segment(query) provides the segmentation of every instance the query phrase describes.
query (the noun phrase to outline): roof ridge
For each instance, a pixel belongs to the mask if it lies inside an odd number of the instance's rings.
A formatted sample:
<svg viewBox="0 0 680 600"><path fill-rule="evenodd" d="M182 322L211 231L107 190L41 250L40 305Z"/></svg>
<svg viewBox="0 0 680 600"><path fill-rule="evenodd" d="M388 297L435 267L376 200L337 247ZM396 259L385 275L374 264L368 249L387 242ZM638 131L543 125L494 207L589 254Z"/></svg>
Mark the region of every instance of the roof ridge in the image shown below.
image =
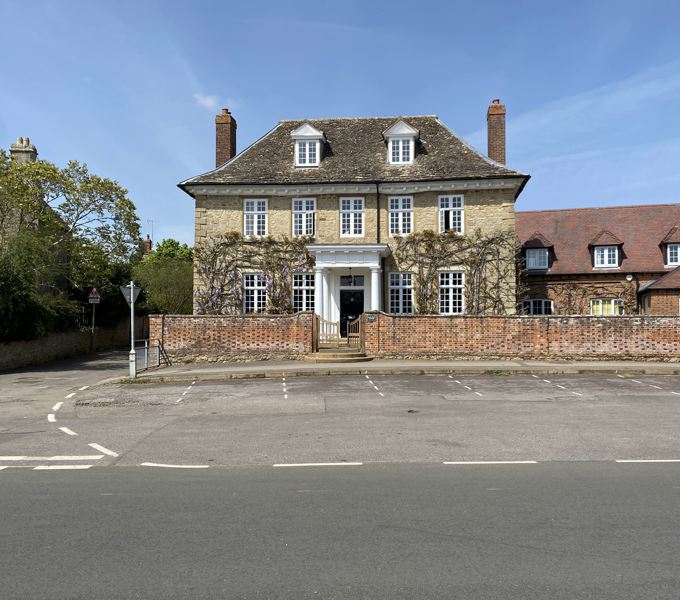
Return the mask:
<svg viewBox="0 0 680 600"><path fill-rule="evenodd" d="M424 118L431 118L438 119L438 115L384 115L380 116L372 116L350 117L320 117L293 119L281 119L277 122L282 123L312 121L348 120L359 120L382 119Z"/></svg>
<svg viewBox="0 0 680 600"><path fill-rule="evenodd" d="M516 213L536 213L559 212L573 211L596 210L623 209L628 208L647 208L667 206L680 206L680 202L674 203L639 204L631 205L616 205L592 207L577 207L561 208L538 210L517 210Z"/></svg>

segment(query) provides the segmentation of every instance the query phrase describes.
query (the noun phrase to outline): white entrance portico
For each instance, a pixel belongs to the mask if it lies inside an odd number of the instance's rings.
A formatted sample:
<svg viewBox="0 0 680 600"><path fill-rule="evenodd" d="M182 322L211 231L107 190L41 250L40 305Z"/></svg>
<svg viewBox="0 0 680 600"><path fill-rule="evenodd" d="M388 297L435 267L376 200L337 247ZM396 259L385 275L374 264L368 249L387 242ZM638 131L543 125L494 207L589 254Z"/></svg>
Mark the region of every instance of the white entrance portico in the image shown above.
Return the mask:
<svg viewBox="0 0 680 600"><path fill-rule="evenodd" d="M335 322L342 322L355 318L365 310L382 310L381 291L383 286L382 267L382 260L389 252L389 247L385 244L307 244L307 250L316 259L314 297L315 313L324 319Z"/></svg>

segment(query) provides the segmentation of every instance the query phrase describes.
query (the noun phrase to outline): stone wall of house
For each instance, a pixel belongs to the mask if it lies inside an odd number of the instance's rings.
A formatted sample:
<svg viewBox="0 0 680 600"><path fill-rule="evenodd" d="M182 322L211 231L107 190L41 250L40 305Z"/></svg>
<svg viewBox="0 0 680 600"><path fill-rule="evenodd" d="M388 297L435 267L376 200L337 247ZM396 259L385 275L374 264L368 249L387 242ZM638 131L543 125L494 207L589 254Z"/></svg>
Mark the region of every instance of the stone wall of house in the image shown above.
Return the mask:
<svg viewBox="0 0 680 600"><path fill-rule="evenodd" d="M149 341L160 340L166 353L174 361L186 362L201 361L228 361L297 358L312 351L312 341L313 313L307 312L293 315L253 315L231 316L183 315L150 315L149 320Z"/></svg>
<svg viewBox="0 0 680 600"><path fill-rule="evenodd" d="M51 334L34 340L13 342L5 344L0 344L0 371L25 367L44 363L59 359L76 356L86 355L91 352L91 331L87 329L82 329L68 332ZM115 328L97 328L95 339L95 351L100 351L129 347L130 329L129 319L120 322ZM141 330L142 318L136 318L137 331Z"/></svg>
<svg viewBox="0 0 680 600"><path fill-rule="evenodd" d="M680 360L680 319L669 317L523 317L517 316L497 317L449 316L396 316L374 312L364 314L366 353L380 357L416 357L431 356L435 357L522 358L581 358L618 359L651 358L663 360Z"/></svg>

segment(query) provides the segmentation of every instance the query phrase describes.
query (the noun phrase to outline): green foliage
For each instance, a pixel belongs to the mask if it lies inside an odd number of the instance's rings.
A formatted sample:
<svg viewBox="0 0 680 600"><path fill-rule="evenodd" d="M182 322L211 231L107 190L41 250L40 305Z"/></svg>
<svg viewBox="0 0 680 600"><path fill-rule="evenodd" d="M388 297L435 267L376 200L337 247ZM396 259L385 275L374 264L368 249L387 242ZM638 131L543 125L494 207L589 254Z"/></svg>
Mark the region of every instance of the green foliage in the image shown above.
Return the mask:
<svg viewBox="0 0 680 600"><path fill-rule="evenodd" d="M193 254L191 248L173 239L167 239L158 244L154 251L135 266L133 272L134 280L138 282L142 288L144 296L144 308L151 313L182 314L191 314L192 310L193 275Z"/></svg>

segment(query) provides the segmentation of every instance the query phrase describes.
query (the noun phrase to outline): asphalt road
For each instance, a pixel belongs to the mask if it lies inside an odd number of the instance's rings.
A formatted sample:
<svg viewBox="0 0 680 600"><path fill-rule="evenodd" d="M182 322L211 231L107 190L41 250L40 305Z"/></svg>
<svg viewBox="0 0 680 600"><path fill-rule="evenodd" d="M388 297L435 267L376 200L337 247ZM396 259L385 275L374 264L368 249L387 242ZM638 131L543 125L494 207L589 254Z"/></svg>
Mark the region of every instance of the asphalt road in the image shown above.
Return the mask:
<svg viewBox="0 0 680 600"><path fill-rule="evenodd" d="M0 595L3 599L201 599L205 598L328 599L557 599L676 600L680 595L680 468L671 465L588 463L524 465L386 465L273 469L261 467L191 471L115 468L41 473L19 469L1 474Z"/></svg>

